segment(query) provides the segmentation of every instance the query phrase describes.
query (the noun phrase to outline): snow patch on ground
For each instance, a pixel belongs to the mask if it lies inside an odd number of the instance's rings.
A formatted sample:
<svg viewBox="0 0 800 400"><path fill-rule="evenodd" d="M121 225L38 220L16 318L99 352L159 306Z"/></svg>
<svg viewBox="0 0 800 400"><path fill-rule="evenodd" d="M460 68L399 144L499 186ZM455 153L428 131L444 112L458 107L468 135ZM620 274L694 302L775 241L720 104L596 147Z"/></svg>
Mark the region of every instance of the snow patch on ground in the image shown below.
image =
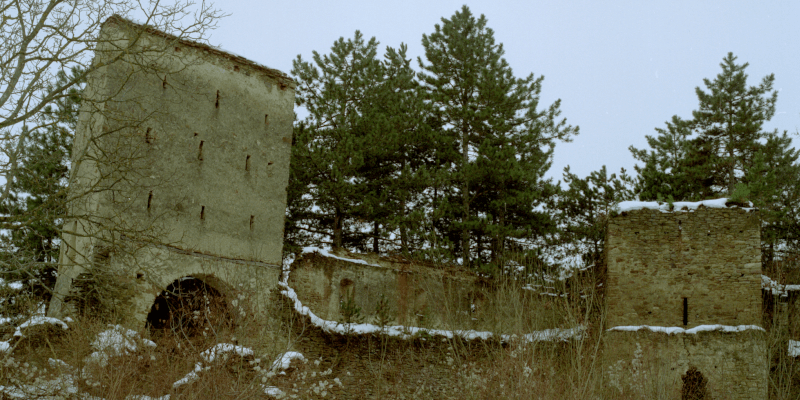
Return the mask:
<svg viewBox="0 0 800 400"><path fill-rule="evenodd" d="M285 395L285 393L277 387L264 385L263 384L261 385L265 394L276 398L283 398Z"/></svg>
<svg viewBox="0 0 800 400"><path fill-rule="evenodd" d="M765 275L762 275L762 289L770 291L773 295L779 295L783 297L787 297L789 291L796 291L800 290L800 285L794 284L781 284L773 280L769 277Z"/></svg>
<svg viewBox="0 0 800 400"><path fill-rule="evenodd" d="M69 328L66 323L58 319L39 315L35 315L17 327L14 333L15 337L23 337L22 329L38 325L49 324L61 326L65 330Z"/></svg>
<svg viewBox="0 0 800 400"><path fill-rule="evenodd" d="M642 325L638 326L618 326L607 329L609 331L630 331L649 330L653 332L658 332L670 334L696 334L700 332L710 331L733 332L741 332L751 330L765 331L762 327L755 325L739 325L735 326L725 325L702 325L688 329L677 327L673 327L653 326Z"/></svg>
<svg viewBox="0 0 800 400"><path fill-rule="evenodd" d="M102 366L106 365L110 357L126 355L138 351L140 343L149 347L156 347L155 343L149 340L141 338L137 332L123 327L119 325L109 325L110 329L100 332L94 341L90 344L96 351L89 355L85 361L92 362Z"/></svg>
<svg viewBox="0 0 800 400"><path fill-rule="evenodd" d="M796 357L800 356L800 341L790 340L788 342L788 355L791 357Z"/></svg>
<svg viewBox="0 0 800 400"><path fill-rule="evenodd" d="M230 353L234 353L242 357L249 356L253 356L253 351L248 348L227 343L220 343L207 350L203 351L200 355L206 362L211 363L215 361L219 357L227 359Z"/></svg>
<svg viewBox="0 0 800 400"><path fill-rule="evenodd" d="M299 352L290 351L283 354L273 362L272 367L271 366L272 371L285 370L289 368L292 360L297 359L301 361L305 361L305 357Z"/></svg>
<svg viewBox="0 0 800 400"><path fill-rule="evenodd" d="M721 199L706 200L695 202L672 202L673 208L671 211L670 206L666 201L661 203L653 201L648 202L642 201L624 201L619 203L617 207L617 212L625 212L644 209L649 209L658 210L663 212L680 211L686 211L693 212L701 206L709 208L727 208L726 202L728 202L728 198L719 198ZM752 207L752 203L749 203L749 207ZM744 209L749 210L749 208Z"/></svg>

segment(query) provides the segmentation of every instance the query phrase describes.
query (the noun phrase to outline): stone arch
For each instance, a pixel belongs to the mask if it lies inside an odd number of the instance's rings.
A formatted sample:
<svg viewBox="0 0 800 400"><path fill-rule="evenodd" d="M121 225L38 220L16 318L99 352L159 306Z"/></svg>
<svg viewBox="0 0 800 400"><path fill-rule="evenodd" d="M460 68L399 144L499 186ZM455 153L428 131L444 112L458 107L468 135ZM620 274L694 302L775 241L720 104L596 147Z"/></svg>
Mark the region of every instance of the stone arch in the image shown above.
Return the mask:
<svg viewBox="0 0 800 400"><path fill-rule="evenodd" d="M681 390L681 400L700 400L708 398L707 393L707 378L694 366L689 368L685 374L681 378L683 382Z"/></svg>
<svg viewBox="0 0 800 400"><path fill-rule="evenodd" d="M155 298L146 319L147 327L153 337L172 335L188 340L197 338L218 337L229 331L234 325L233 313L231 312L229 299L231 291L227 284L212 275L193 275L181 277L172 282Z"/></svg>

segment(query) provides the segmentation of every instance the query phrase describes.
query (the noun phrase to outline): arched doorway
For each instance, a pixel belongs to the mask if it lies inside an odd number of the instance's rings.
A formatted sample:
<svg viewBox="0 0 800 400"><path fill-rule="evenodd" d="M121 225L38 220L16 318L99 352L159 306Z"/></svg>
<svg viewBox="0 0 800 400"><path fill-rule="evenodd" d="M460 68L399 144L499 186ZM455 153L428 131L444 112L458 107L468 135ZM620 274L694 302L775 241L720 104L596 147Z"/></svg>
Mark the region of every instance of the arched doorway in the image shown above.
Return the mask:
<svg viewBox="0 0 800 400"><path fill-rule="evenodd" d="M682 378L683 383L681 391L681 400L701 400L707 398L707 391L706 387L707 383L707 379L703 375L696 367L690 367Z"/></svg>
<svg viewBox="0 0 800 400"><path fill-rule="evenodd" d="M205 281L195 277L188 276L176 280L157 296L147 318L147 326L152 336L156 338L169 336L185 340L194 341L198 339L215 339L231 331L233 323L227 302L219 290L209 285Z"/></svg>

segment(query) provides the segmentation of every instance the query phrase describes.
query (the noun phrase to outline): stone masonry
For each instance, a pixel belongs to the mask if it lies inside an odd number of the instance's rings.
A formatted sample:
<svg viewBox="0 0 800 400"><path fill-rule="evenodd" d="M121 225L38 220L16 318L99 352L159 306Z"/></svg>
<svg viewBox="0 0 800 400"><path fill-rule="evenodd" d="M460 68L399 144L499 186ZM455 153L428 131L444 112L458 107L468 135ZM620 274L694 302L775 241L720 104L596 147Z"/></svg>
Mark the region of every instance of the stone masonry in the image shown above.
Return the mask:
<svg viewBox="0 0 800 400"><path fill-rule="evenodd" d="M275 286L279 280L293 118L294 82L285 74L210 46L183 40L114 16L104 23L94 62L106 64L89 77L86 90L87 100L82 108L75 141L70 188L73 198L65 227L58 280L48 314L61 317L71 310L63 305L73 286L73 280L92 266L99 266L118 275L117 281L131 288L132 298L120 299L121 319L133 326L143 326L156 296L172 283L188 276L202 280L224 294L253 292L252 311L263 312L268 289Z"/></svg>
<svg viewBox="0 0 800 400"><path fill-rule="evenodd" d="M610 219L606 238L607 286L607 312L604 361L608 381L617 384L626 379L634 380L642 378L633 376L650 367L657 367L663 374L668 398L680 398L682 377L691 366L697 368L708 380L709 389L715 397L742 399L763 399L767 396L768 363L764 332L760 327L762 318L761 304L760 226L757 211L737 207L711 208L695 204L692 208L669 210L644 208L621 213ZM723 325L736 332L726 332L713 326L696 333L690 329L704 325ZM671 327L672 333L653 331Z"/></svg>

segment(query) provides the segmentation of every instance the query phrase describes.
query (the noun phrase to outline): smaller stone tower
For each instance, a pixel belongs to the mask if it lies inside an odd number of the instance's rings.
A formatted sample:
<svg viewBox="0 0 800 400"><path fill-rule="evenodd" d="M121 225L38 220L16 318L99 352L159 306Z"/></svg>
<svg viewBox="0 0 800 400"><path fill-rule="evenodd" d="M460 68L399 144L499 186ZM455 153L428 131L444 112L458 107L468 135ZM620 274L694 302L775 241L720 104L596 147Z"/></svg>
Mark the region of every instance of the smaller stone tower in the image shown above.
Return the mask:
<svg viewBox="0 0 800 400"><path fill-rule="evenodd" d="M702 381L713 398L762 399L767 397L768 363L764 331L762 327L761 293L760 227L756 210L727 205L723 199L695 203L676 202L672 207L655 203L627 202L620 204L620 213L610 219L606 238L607 288L607 311L604 353L604 367L608 383L623 390L651 390L642 386L660 385L670 398L680 398L682 391L695 390L690 383ZM666 382L658 382L655 376L668 378Z"/></svg>

